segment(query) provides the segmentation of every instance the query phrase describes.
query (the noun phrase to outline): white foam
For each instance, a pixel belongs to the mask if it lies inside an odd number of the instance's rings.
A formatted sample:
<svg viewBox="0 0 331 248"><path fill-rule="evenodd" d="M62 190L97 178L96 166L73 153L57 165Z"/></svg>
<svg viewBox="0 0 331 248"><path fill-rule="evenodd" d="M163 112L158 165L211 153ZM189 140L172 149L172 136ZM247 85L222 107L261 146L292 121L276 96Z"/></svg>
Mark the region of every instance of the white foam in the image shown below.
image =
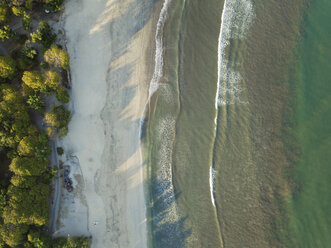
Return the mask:
<svg viewBox="0 0 331 248"><path fill-rule="evenodd" d="M232 104L237 100L239 100L239 94L241 91L240 85L241 77L239 73L229 68L228 62L225 58L225 48L229 45L230 39L237 38L241 39L245 36L254 16L253 5L249 0L225 0L221 19L221 23L218 44L218 70L217 89L215 103L215 107L217 110L219 105Z"/></svg>
<svg viewBox="0 0 331 248"><path fill-rule="evenodd" d="M155 37L155 64L154 71L152 79L150 83L149 92L149 99L152 95L158 88L160 80L163 75L163 32L164 24L166 20L167 16L167 11L171 0L165 0L163 4L157 24L156 32Z"/></svg>
<svg viewBox="0 0 331 248"><path fill-rule="evenodd" d="M214 187L214 182L215 172L213 166L211 166L210 169L209 181L210 187L211 201L213 205L214 207L215 205L214 189L215 185Z"/></svg>
<svg viewBox="0 0 331 248"><path fill-rule="evenodd" d="M218 110L219 106L233 104L237 102L240 103L246 103L240 100L240 93L242 90L240 86L240 82L242 79L240 73L230 68L228 63L229 61L225 59L225 49L228 44L229 46L230 39L235 38L243 39L254 17L253 4L248 0L225 0L221 18L221 23L218 41L218 70L217 89L215 99L216 116L214 120L215 124L215 135L214 139L216 139L218 115ZM213 163L210 168L210 174L209 178L211 198L211 202L215 207L214 186L214 181L215 171Z"/></svg>
<svg viewBox="0 0 331 248"><path fill-rule="evenodd" d="M141 141L141 137L143 125L145 120L147 108L150 102L151 97L153 94L158 88L160 84L160 79L162 78L163 74L163 30L164 24L166 20L167 15L167 11L171 0L164 0L162 8L160 12L159 18L157 24L155 38L155 63L153 75L150 83L149 88L148 98L144 108L142 116L140 120L139 136L139 140ZM141 163L143 163L142 158L142 153L141 156Z"/></svg>
<svg viewBox="0 0 331 248"><path fill-rule="evenodd" d="M160 147L158 154L157 176L158 188L162 194L166 195L170 198L175 198L175 193L172 181L172 169L171 165L172 149L175 133L175 120L171 115L159 120L158 127L158 140ZM146 116L147 107L149 106L150 100L153 94L159 89L161 84L162 94L166 100L172 99L170 89L165 85L159 83L163 75L163 54L164 50L163 45L163 30L165 22L167 18L167 13L171 0L165 0L163 4L157 24L155 38L155 62L154 71L149 88L149 94L142 118ZM178 221L177 206L174 201L171 204L167 206L167 217L158 224L163 224L164 221L173 222ZM144 119L141 119L140 124L140 132L142 131ZM141 156L141 163L142 159L142 153ZM167 202L163 203L167 205ZM141 139L141 132L140 137Z"/></svg>

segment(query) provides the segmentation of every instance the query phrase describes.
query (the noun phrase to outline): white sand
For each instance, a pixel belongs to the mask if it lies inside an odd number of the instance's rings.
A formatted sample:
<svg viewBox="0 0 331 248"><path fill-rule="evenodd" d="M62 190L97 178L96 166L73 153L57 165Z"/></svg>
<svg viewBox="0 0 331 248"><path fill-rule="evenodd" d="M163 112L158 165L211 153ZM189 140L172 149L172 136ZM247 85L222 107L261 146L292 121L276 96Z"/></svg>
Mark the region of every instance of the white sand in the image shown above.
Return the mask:
<svg viewBox="0 0 331 248"><path fill-rule="evenodd" d="M73 193L63 191L56 235L61 236L72 235L92 235L92 247L103 248L123 247L147 247L146 207L143 186L143 169L141 163L139 137L139 122L147 99L148 87L151 77L153 65L154 31L156 24L157 11L153 12L153 6L150 0L69 0L65 6L64 25L70 57L72 83L71 108L73 115L70 123L68 136L57 142L65 148L65 154L60 159L72 167L70 175L73 179L75 188Z"/></svg>

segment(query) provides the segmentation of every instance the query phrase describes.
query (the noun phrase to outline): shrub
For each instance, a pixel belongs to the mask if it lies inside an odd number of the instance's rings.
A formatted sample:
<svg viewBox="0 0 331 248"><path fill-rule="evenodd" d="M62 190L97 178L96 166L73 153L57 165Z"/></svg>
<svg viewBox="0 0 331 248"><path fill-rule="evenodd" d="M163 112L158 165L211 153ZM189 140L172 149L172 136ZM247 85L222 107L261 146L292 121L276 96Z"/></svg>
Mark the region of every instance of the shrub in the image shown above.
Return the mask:
<svg viewBox="0 0 331 248"><path fill-rule="evenodd" d="M4 43L5 39L11 39L15 34L9 26L5 26L2 28L0 28L0 37Z"/></svg>
<svg viewBox="0 0 331 248"><path fill-rule="evenodd" d="M25 11L23 7L17 6L13 6L12 9L13 14L16 16L23 16L25 13Z"/></svg>
<svg viewBox="0 0 331 248"><path fill-rule="evenodd" d="M45 232L37 230L30 230L28 235L27 236L29 243L30 243L32 244L31 248L34 247L34 248L43 247L51 247L51 240L49 234ZM25 245L25 247L30 247L26 245Z"/></svg>
<svg viewBox="0 0 331 248"><path fill-rule="evenodd" d="M52 108L50 111L45 114L45 120L51 127L60 128L67 127L68 124L70 119L70 111L66 110L61 104L61 106L57 106Z"/></svg>
<svg viewBox="0 0 331 248"><path fill-rule="evenodd" d="M59 136L62 137L66 136L68 133L68 128L66 127L62 127L64 128L61 128L59 132Z"/></svg>
<svg viewBox="0 0 331 248"><path fill-rule="evenodd" d="M64 151L62 147L57 147L57 151L58 155L63 155Z"/></svg>
<svg viewBox="0 0 331 248"><path fill-rule="evenodd" d="M25 0L25 7L30 10L31 10L33 6L33 1L35 0Z"/></svg>
<svg viewBox="0 0 331 248"><path fill-rule="evenodd" d="M56 93L56 97L60 102L65 104L69 102L70 97L68 91L62 86L58 88Z"/></svg>
<svg viewBox="0 0 331 248"><path fill-rule="evenodd" d="M29 96L27 102L31 108L35 110L39 113L43 113L45 110L45 102L43 98L39 95L35 94Z"/></svg>
<svg viewBox="0 0 331 248"><path fill-rule="evenodd" d="M62 4L64 0L46 0L46 2L44 6L45 9L52 11L57 11L61 10L61 7L60 7Z"/></svg>
<svg viewBox="0 0 331 248"><path fill-rule="evenodd" d="M30 30L30 25L32 21L32 19L30 15L26 13L24 13L22 20L22 25L25 30Z"/></svg>
<svg viewBox="0 0 331 248"><path fill-rule="evenodd" d="M52 244L53 244L52 248L89 248L90 246L91 239L88 237L70 237L66 238L64 237L61 237L54 239Z"/></svg>
<svg viewBox="0 0 331 248"><path fill-rule="evenodd" d="M23 56L30 59L34 59L35 58L37 54L37 50L34 49L26 46L22 48L21 52Z"/></svg>

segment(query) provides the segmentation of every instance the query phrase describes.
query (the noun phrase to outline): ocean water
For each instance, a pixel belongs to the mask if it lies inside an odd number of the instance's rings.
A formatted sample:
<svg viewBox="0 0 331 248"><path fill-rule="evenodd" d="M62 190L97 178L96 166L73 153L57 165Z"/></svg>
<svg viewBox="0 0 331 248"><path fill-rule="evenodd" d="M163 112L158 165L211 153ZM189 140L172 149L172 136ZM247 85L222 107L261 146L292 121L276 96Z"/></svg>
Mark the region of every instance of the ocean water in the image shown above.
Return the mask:
<svg viewBox="0 0 331 248"><path fill-rule="evenodd" d="M329 138L310 156L308 151L317 147L312 141L326 136L329 131L326 124L329 111L327 75L316 73L320 68L327 67L327 57L319 57L322 67L316 65L316 71L307 70L312 59L305 51L311 51L311 56L326 53L317 40L309 40L309 34L325 34L325 46L329 38L329 32L318 26L320 21L312 17L316 3L303 0L284 1L240 0L165 0L161 11L155 39L156 50L155 69L150 89L150 98L147 106L142 135L147 172L148 212L150 247L303 247L308 225L318 225L320 218L325 218L329 200L323 197L328 191L326 150L330 142ZM330 229L326 218L322 225L311 233L311 244L326 244L325 232ZM309 166L317 157L322 159L320 165L323 169L319 172ZM309 212L313 204L317 206L314 214ZM317 201L304 202L313 195ZM317 45L315 52L308 49L312 45ZM313 115L317 117L315 121L306 120ZM316 172L314 181L308 176ZM304 97L312 97L311 103ZM319 181L322 174L326 180ZM312 80L316 83L316 87L312 87ZM317 239L325 243L314 243ZM313 245L305 247L327 247ZM328 20L324 20L326 29ZM305 191L305 184L310 185ZM319 182L324 186L320 189Z"/></svg>
<svg viewBox="0 0 331 248"><path fill-rule="evenodd" d="M294 114L296 124L292 131L293 135L296 139L300 149L300 155L294 167L292 174L297 185L297 192L294 193L289 202L290 214L290 226L287 230L291 235L290 240L291 247L330 247L331 243L331 238L330 234L331 226L331 219L330 215L331 203L330 197L331 183L330 159L331 135L331 87L330 82L331 78L330 74L331 68L330 60L331 56L331 18L330 14L331 8L331 2L326 0L312 1L305 16L301 42L298 48L298 61L296 70L296 74L292 83L296 86L294 98L295 104Z"/></svg>

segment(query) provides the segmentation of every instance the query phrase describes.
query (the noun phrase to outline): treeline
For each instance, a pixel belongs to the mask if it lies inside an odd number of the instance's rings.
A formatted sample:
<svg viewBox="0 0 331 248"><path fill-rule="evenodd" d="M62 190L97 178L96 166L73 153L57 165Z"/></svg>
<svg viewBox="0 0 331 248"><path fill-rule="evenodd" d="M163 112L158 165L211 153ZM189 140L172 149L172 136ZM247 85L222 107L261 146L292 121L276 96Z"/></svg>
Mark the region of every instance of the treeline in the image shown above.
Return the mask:
<svg viewBox="0 0 331 248"><path fill-rule="evenodd" d="M10 40L10 44L16 48L6 56L0 56L0 172L0 247L27 247L32 248L89 247L90 240L86 238L62 238L52 239L46 230L49 222L50 206L49 201L51 190L50 184L57 168L51 168L49 158L51 151L49 140L57 137L66 135L71 113L62 104L69 103L68 85L65 76L69 68L69 57L66 51L59 46L55 44L57 36L45 21L41 21L35 31L31 32L32 14L36 14L34 4L50 11L60 10L63 0L45 0L41 1L25 0L0 0L0 38L4 41ZM16 33L8 23L14 15L20 18L24 32ZM53 93L57 100L55 105L48 108L45 99ZM40 119L44 120L45 128L38 127Z"/></svg>

